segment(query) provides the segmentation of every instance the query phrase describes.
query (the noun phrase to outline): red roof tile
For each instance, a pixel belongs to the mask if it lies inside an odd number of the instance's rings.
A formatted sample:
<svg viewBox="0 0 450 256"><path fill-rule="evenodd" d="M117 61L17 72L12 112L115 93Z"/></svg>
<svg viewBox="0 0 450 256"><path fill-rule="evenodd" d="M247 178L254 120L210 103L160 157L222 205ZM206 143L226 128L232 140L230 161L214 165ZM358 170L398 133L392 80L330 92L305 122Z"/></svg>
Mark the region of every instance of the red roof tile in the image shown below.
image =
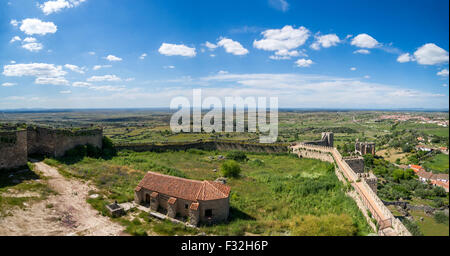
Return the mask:
<svg viewBox="0 0 450 256"><path fill-rule="evenodd" d="M230 187L218 182L193 180L152 172L148 172L141 181L138 186L149 190L154 191L174 197L194 201L200 200L204 201L209 200L213 200L227 198L230 192Z"/></svg>
<svg viewBox="0 0 450 256"><path fill-rule="evenodd" d="M195 202L191 204L190 207L191 210L197 210L199 206L199 203L197 202Z"/></svg>
<svg viewBox="0 0 450 256"><path fill-rule="evenodd" d="M168 201L169 204L175 204L177 199L173 197L170 197Z"/></svg>

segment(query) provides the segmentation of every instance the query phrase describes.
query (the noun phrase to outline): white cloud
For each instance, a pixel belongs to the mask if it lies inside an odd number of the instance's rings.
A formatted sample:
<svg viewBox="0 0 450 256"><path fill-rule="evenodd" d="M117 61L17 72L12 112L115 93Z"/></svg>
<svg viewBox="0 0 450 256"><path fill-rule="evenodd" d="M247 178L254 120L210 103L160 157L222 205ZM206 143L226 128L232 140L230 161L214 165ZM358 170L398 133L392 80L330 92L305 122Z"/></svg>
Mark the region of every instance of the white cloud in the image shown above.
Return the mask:
<svg viewBox="0 0 450 256"><path fill-rule="evenodd" d="M63 90L65 91L60 91L61 94L69 94L72 92L69 90Z"/></svg>
<svg viewBox="0 0 450 256"><path fill-rule="evenodd" d="M15 76L19 77L24 76L49 77L58 77L63 76L67 74L67 72L63 70L61 66L55 66L54 64L40 63L31 63L29 64L19 64L5 65L4 68L3 75L8 76Z"/></svg>
<svg viewBox="0 0 450 256"><path fill-rule="evenodd" d="M92 85L91 83L83 82L73 82L72 85L74 87L88 87Z"/></svg>
<svg viewBox="0 0 450 256"><path fill-rule="evenodd" d="M144 53L139 57L139 59L144 60L147 55L148 54Z"/></svg>
<svg viewBox="0 0 450 256"><path fill-rule="evenodd" d="M44 35L50 33L55 33L57 30L57 26L52 22L44 22L38 19L34 18L27 18L22 21L22 24L19 29L28 35L38 34L39 35Z"/></svg>
<svg viewBox="0 0 450 256"><path fill-rule="evenodd" d="M7 87L11 87L17 85L16 83L6 82L1 84L3 85L1 86Z"/></svg>
<svg viewBox="0 0 450 256"><path fill-rule="evenodd" d="M316 35L315 38L316 40L310 47L315 50L319 50L321 48L319 47L328 48L332 46L336 46L340 41L339 37L335 34L328 34L324 35Z"/></svg>
<svg viewBox="0 0 450 256"><path fill-rule="evenodd" d="M405 53L401 55L397 58L397 60L398 62L403 63L411 61L415 60L414 59L409 53Z"/></svg>
<svg viewBox="0 0 450 256"><path fill-rule="evenodd" d="M357 54L359 53L360 54L370 54L370 51L365 49L358 49L360 50L356 50L352 53Z"/></svg>
<svg viewBox="0 0 450 256"><path fill-rule="evenodd" d="M161 54L168 56L174 56L178 55L179 56L192 57L196 56L196 49L194 48L189 47L185 45L181 44L180 45L167 43L162 43L158 51Z"/></svg>
<svg viewBox="0 0 450 256"><path fill-rule="evenodd" d="M79 74L84 74L85 72L85 70L84 72L85 68L82 68L75 65L69 64L65 64L64 67L74 72L81 73Z"/></svg>
<svg viewBox="0 0 450 256"><path fill-rule="evenodd" d="M365 75L364 78L366 79L370 79L370 76L369 75Z"/></svg>
<svg viewBox="0 0 450 256"><path fill-rule="evenodd" d="M218 46L218 45L211 43L207 41L205 42L205 46L211 50L213 50L217 48Z"/></svg>
<svg viewBox="0 0 450 256"><path fill-rule="evenodd" d="M289 50L294 49L304 44L310 35L309 30L302 26L296 29L291 26L287 25L280 29L272 29L266 30L261 33L264 37L260 40L256 40L253 42L253 46L258 49L269 51L274 51Z"/></svg>
<svg viewBox="0 0 450 256"><path fill-rule="evenodd" d="M433 65L437 64L448 63L449 59L449 55L448 52L443 49L432 43L427 43L422 46L417 50L414 52L414 56L416 60L419 64L426 65Z"/></svg>
<svg viewBox="0 0 450 256"><path fill-rule="evenodd" d="M445 87L449 86L446 84L441 85L444 87Z"/></svg>
<svg viewBox="0 0 450 256"><path fill-rule="evenodd" d="M227 74L230 72L221 70L217 72L219 73L217 74Z"/></svg>
<svg viewBox="0 0 450 256"><path fill-rule="evenodd" d="M173 69L176 67L172 65L167 65L169 66L163 66L163 68L168 69Z"/></svg>
<svg viewBox="0 0 450 256"><path fill-rule="evenodd" d="M117 57L113 55L109 55L106 57L104 57L105 59L111 62L122 61L122 58Z"/></svg>
<svg viewBox="0 0 450 256"><path fill-rule="evenodd" d="M36 84L43 84L60 85L67 85L70 83L63 77L37 77L35 81Z"/></svg>
<svg viewBox="0 0 450 256"><path fill-rule="evenodd" d="M217 55L213 54L210 54L210 57L215 57Z"/></svg>
<svg viewBox="0 0 450 256"><path fill-rule="evenodd" d="M18 36L14 36L10 41L10 43L13 43L17 41L21 41L21 38Z"/></svg>
<svg viewBox="0 0 450 256"><path fill-rule="evenodd" d="M269 56L270 59L277 60L282 60L291 59L291 57L295 57L302 56L306 57L309 56L302 51L300 52L296 50L294 50L290 51L285 49L283 49L275 52L275 55L273 55Z"/></svg>
<svg viewBox="0 0 450 256"><path fill-rule="evenodd" d="M217 44L217 46L220 46L224 48L227 53L230 53L234 55L244 55L248 54L249 51L243 47L240 43L231 39L226 38L222 38Z"/></svg>
<svg viewBox="0 0 450 256"><path fill-rule="evenodd" d="M103 85L99 86L91 86L88 88L94 90L99 91L121 91L125 90L125 86L116 86L106 85Z"/></svg>
<svg viewBox="0 0 450 256"><path fill-rule="evenodd" d="M32 43L36 42L37 41L36 38L32 37L26 37L23 41L23 42Z"/></svg>
<svg viewBox="0 0 450 256"><path fill-rule="evenodd" d="M98 70L102 68L109 68L113 66L111 65L95 65L93 68L93 70Z"/></svg>
<svg viewBox="0 0 450 256"><path fill-rule="evenodd" d="M358 69L355 67L351 67L350 70L352 71L356 71Z"/></svg>
<svg viewBox="0 0 450 256"><path fill-rule="evenodd" d="M370 36L370 35L364 33L358 35L352 39L351 44L352 45L362 48L374 48L380 46L380 45L377 40Z"/></svg>
<svg viewBox="0 0 450 256"><path fill-rule="evenodd" d="M105 75L103 76L93 76L87 79L88 82L94 82L111 81L115 81L113 82L121 81L121 79L115 75Z"/></svg>
<svg viewBox="0 0 450 256"><path fill-rule="evenodd" d="M22 47L23 48L27 50L32 52L36 52L41 50L43 49L43 45L40 43L25 43L27 44L23 44Z"/></svg>
<svg viewBox="0 0 450 256"><path fill-rule="evenodd" d="M305 58L301 59L300 59L295 62L296 63L298 67L308 67L313 64L313 61L309 59L303 59Z"/></svg>
<svg viewBox="0 0 450 256"><path fill-rule="evenodd" d="M44 12L45 15L49 15L49 14L58 12L63 9L66 8L72 8L77 6L81 3L87 1L85 0L51 0L53 1L49 1L42 3L44 4L39 5L40 9Z"/></svg>
<svg viewBox="0 0 450 256"><path fill-rule="evenodd" d="M89 55L93 55L97 54L93 51L88 52Z"/></svg>
<svg viewBox="0 0 450 256"><path fill-rule="evenodd" d="M134 81L135 79L136 78L133 77L125 79L126 82Z"/></svg>
<svg viewBox="0 0 450 256"><path fill-rule="evenodd" d="M438 76L447 77L449 76L449 70L447 69L442 69L441 71L437 72L437 74Z"/></svg>
<svg viewBox="0 0 450 256"><path fill-rule="evenodd" d="M15 27L17 27L19 23L17 20L14 19L10 21L10 24L14 26Z"/></svg>

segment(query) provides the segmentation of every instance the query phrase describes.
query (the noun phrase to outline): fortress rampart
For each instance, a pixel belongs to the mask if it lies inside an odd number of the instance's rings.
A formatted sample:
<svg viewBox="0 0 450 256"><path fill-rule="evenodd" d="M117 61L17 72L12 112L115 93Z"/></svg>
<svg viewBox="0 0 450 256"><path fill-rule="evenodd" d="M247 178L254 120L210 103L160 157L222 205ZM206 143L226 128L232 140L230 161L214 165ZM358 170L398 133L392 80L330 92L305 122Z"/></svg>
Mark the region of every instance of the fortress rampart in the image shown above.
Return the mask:
<svg viewBox="0 0 450 256"><path fill-rule="evenodd" d="M101 128L72 130L64 129L55 129L49 128L29 126L21 130L11 129L0 132L0 169L11 169L25 166L29 155L43 155L53 157L59 157L64 155L66 151L73 148L78 145L83 145L90 144L97 147L102 148L102 142L103 132Z"/></svg>

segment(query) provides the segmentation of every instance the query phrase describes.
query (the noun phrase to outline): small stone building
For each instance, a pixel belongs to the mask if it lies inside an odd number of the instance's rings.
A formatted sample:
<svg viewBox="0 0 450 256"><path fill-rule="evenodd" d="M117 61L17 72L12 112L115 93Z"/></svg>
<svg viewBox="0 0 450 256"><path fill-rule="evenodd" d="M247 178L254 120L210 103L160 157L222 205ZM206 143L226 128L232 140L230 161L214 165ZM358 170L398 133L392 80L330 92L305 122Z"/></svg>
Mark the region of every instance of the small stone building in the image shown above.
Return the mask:
<svg viewBox="0 0 450 256"><path fill-rule="evenodd" d="M148 205L151 210L166 212L168 216L174 218L178 216L188 217L190 224L196 225L200 222L211 224L218 222L227 220L229 213L229 201L230 187L215 181L203 181L193 180L152 172L148 172L135 189L135 203Z"/></svg>

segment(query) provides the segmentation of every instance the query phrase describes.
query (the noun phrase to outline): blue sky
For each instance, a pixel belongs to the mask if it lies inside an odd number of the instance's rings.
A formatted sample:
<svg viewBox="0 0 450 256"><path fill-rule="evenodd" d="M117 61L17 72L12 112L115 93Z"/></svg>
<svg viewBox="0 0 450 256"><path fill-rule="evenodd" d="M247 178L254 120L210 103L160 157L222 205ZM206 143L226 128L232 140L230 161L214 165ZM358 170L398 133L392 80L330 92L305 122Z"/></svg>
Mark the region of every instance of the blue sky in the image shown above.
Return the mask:
<svg viewBox="0 0 450 256"><path fill-rule="evenodd" d="M177 96L191 96L193 88L201 88L204 97L211 96L279 96L279 107L344 108L448 108L448 88L449 2L436 0L424 1L303 1L281 0L241 1L186 1L154 0L150 1L90 0L3 0L0 4L0 109L23 108L98 108L121 107L169 107L170 100Z"/></svg>

